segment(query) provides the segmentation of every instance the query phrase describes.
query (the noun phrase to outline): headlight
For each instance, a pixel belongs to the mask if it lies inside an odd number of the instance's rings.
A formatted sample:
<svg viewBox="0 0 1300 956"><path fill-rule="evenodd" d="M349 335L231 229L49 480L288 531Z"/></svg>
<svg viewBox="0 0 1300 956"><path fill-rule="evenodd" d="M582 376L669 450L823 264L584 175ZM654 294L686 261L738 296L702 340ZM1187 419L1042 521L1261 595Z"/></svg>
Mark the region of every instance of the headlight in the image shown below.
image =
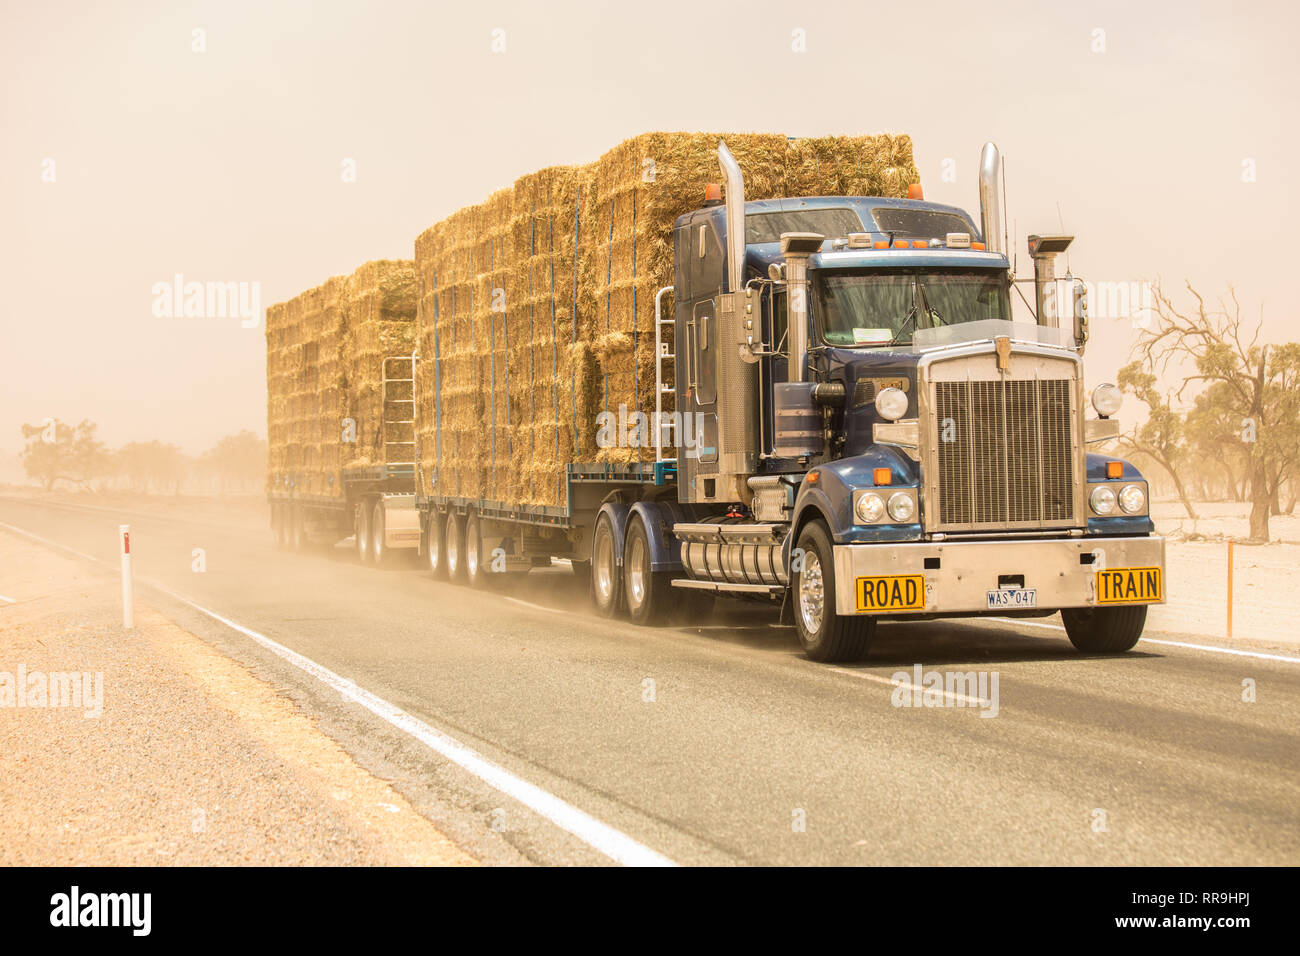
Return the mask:
<svg viewBox="0 0 1300 956"><path fill-rule="evenodd" d="M1100 515L1107 515L1112 513L1116 506L1116 497L1114 492L1110 487L1103 485L1097 485L1090 494L1090 503L1093 511Z"/></svg>
<svg viewBox="0 0 1300 956"><path fill-rule="evenodd" d="M888 513L893 520L900 523L906 523L911 520L915 512L915 507L911 496L901 491L892 495L888 501Z"/></svg>
<svg viewBox="0 0 1300 956"><path fill-rule="evenodd" d="M1119 505L1122 510L1129 514L1138 514L1144 510L1146 503L1145 491L1141 485L1135 484L1129 484L1122 489L1118 497Z"/></svg>
<svg viewBox="0 0 1300 956"><path fill-rule="evenodd" d="M888 421L896 421L900 419L906 414L908 402L906 394L900 389L893 387L886 387L877 393L874 401L877 412Z"/></svg>
<svg viewBox="0 0 1300 956"><path fill-rule="evenodd" d="M868 524L878 522L883 516L886 510L884 500L877 494L871 493L861 495L856 504L855 509L857 516L863 523Z"/></svg>
<svg viewBox="0 0 1300 956"><path fill-rule="evenodd" d="M1095 388L1091 397L1092 405L1100 417L1107 418L1115 414L1122 405L1122 393L1118 387L1110 383L1103 383Z"/></svg>

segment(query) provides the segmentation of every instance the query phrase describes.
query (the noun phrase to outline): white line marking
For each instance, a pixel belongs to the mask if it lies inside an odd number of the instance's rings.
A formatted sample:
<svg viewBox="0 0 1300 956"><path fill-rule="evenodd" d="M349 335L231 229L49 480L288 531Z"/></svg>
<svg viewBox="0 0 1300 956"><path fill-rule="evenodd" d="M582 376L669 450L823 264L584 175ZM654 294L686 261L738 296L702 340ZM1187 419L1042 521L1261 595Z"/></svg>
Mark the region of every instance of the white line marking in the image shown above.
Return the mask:
<svg viewBox="0 0 1300 956"><path fill-rule="evenodd" d="M1 522L0 527L50 546L70 553L96 563L104 563L101 559L34 534L23 529Z"/></svg>
<svg viewBox="0 0 1300 956"><path fill-rule="evenodd" d="M935 688L919 687L909 681L900 681L871 673L848 670L841 668L833 667L829 669L850 676L883 684L893 687L902 687L911 691L920 690L924 693L933 693L936 689L946 698L954 702L961 702L974 707L990 707L989 701L976 697L971 697Z"/></svg>
<svg viewBox="0 0 1300 956"><path fill-rule="evenodd" d="M1202 645L1197 644L1148 638L1141 638L1142 642L1188 648L1226 654L1295 663L1300 663L1300 658L1243 650Z"/></svg>
<svg viewBox="0 0 1300 956"><path fill-rule="evenodd" d="M229 619L151 581L151 586L253 640L294 666L321 681L398 729L402 730L503 793L523 804L620 864L631 866L674 866L673 861L542 789L516 776L463 744L343 677L258 632Z"/></svg>
<svg viewBox="0 0 1300 956"><path fill-rule="evenodd" d="M0 594L0 601L12 604L17 603L16 600Z"/></svg>
<svg viewBox="0 0 1300 956"><path fill-rule="evenodd" d="M563 614L568 612L560 609L552 608L527 602L519 599L508 596L504 598L509 602L532 609L546 612Z"/></svg>
<svg viewBox="0 0 1300 956"><path fill-rule="evenodd" d="M1209 652L1294 663L1300 663L1300 658L1252 651L1143 637L1139 642L1201 650ZM989 618L986 620L1001 621L1022 626L1036 627L1061 631L1065 630L1063 626L1034 623L1003 618Z"/></svg>
<svg viewBox="0 0 1300 956"><path fill-rule="evenodd" d="M1060 631L1064 631L1064 627L1057 625L1045 624L1015 619L994 617L990 617L985 620L1005 622L1021 626L1034 627L1044 629L1048 629Z"/></svg>
<svg viewBox="0 0 1300 956"><path fill-rule="evenodd" d="M499 766L458 741L325 667L257 632L202 606L155 582L146 580L142 582L248 637L289 663L333 688L345 698L353 701L503 793L521 803L618 863L629 866L677 866L672 860L544 790ZM99 564L106 564L102 560L1 522L1 527Z"/></svg>

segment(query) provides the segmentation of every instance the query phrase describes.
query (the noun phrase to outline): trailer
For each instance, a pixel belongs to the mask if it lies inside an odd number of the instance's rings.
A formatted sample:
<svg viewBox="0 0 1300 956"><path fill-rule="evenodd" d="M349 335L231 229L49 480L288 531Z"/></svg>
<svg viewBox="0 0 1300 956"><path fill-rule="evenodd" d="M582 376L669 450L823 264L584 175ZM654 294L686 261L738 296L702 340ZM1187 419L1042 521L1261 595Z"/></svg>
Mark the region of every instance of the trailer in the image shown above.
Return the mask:
<svg viewBox="0 0 1300 956"><path fill-rule="evenodd" d="M388 566L417 553L421 529L416 508L415 363L414 348L414 272L410 261L376 261L268 309L268 431L269 435L268 490L272 531L278 546L292 550L331 545L352 536L361 563ZM394 345L410 348L405 354L383 354Z"/></svg>

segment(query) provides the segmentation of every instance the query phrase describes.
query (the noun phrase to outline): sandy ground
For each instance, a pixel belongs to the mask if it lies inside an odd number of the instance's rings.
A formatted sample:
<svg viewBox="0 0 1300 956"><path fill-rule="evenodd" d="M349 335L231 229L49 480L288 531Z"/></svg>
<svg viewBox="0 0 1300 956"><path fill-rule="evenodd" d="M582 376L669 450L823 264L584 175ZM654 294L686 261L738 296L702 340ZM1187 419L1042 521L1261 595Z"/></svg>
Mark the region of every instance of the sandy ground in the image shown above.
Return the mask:
<svg viewBox="0 0 1300 956"><path fill-rule="evenodd" d="M1271 542L1266 545L1242 544L1248 533L1249 504L1225 503L1196 503L1199 519L1193 522L1178 502L1155 502L1152 509L1158 532L1167 536L1167 604L1151 609L1147 628L1197 635L1227 637L1228 589L1228 542L1233 539L1233 637L1300 645L1300 632L1291 623L1300 605L1300 516L1275 516L1270 523Z"/></svg>
<svg viewBox="0 0 1300 956"><path fill-rule="evenodd" d="M385 782L363 770L284 695L147 606L137 605L135 630L123 630L116 582L101 570L0 535L0 674L70 672L102 674L102 715L94 717L93 693L77 707L0 707L0 865L240 865L244 864L467 865L474 863Z"/></svg>

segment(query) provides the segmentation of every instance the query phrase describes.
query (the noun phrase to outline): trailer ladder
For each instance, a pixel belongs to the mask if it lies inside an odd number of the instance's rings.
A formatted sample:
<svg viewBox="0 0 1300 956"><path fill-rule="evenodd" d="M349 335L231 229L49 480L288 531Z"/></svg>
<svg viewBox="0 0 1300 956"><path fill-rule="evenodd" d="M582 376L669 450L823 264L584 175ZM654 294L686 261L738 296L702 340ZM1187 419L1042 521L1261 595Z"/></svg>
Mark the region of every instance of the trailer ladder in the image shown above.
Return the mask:
<svg viewBox="0 0 1300 956"><path fill-rule="evenodd" d="M413 355L385 357L382 367L382 437L384 460L386 464L415 465L415 422L414 359Z"/></svg>
<svg viewBox="0 0 1300 956"><path fill-rule="evenodd" d="M675 320L662 317L662 299L665 293L673 292L673 286L665 286L658 291L655 297L655 396L656 410L653 425L655 436L656 463L677 459L675 446L669 459L665 459L663 452L663 395L675 393L675 352L669 352L669 345L663 338L662 331L665 326L671 326ZM664 362L673 362L673 384L664 384Z"/></svg>

